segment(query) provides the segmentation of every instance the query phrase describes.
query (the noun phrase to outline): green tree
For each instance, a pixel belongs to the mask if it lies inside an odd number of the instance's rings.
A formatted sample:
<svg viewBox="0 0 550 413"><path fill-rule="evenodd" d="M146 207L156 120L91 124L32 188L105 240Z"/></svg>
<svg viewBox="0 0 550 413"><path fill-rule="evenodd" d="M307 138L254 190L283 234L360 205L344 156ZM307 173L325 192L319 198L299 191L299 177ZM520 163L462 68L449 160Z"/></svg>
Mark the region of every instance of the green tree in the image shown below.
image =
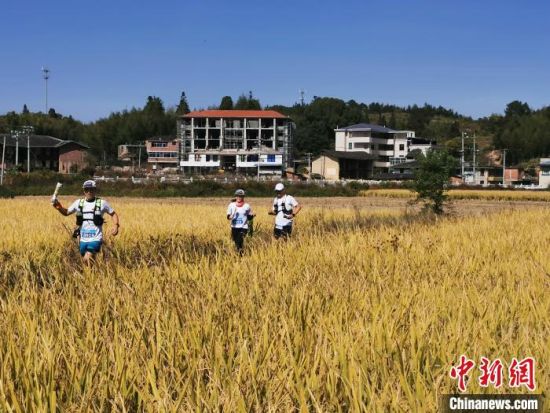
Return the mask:
<svg viewBox="0 0 550 413"><path fill-rule="evenodd" d="M249 93L247 105L247 109L250 110L261 110L262 108L259 100L253 97L252 91L249 92Z"/></svg>
<svg viewBox="0 0 550 413"><path fill-rule="evenodd" d="M511 102L506 106L505 113L506 118L526 116L531 114L531 110L528 104L517 100Z"/></svg>
<svg viewBox="0 0 550 413"><path fill-rule="evenodd" d="M22 114L29 114L30 112L26 104L25 103L22 110Z"/></svg>
<svg viewBox="0 0 550 413"><path fill-rule="evenodd" d="M63 116L61 115L56 113L55 109L54 108L50 108L48 111L48 116L51 118L60 118Z"/></svg>
<svg viewBox="0 0 550 413"><path fill-rule="evenodd" d="M185 92L181 93L180 101L177 107L176 112L177 115L184 115L190 112L190 111Z"/></svg>
<svg viewBox="0 0 550 413"><path fill-rule="evenodd" d="M417 193L417 201L424 202L424 207L439 215L444 212L444 204L447 198L446 191L448 188L450 178L453 174L457 166L457 160L445 151L430 151L425 155L421 154L417 157L418 167L415 173L413 184L413 188Z"/></svg>
<svg viewBox="0 0 550 413"><path fill-rule="evenodd" d="M397 122L396 118L395 111L392 111L389 123L389 128L394 129L398 128L397 127Z"/></svg>
<svg viewBox="0 0 550 413"><path fill-rule="evenodd" d="M233 106L233 101L231 97L232 96L224 96L221 100L219 107L220 110L232 110L234 105Z"/></svg>
<svg viewBox="0 0 550 413"><path fill-rule="evenodd" d="M238 99L234 106L234 109L241 110L261 110L262 108L259 100L253 97L252 92L251 93L250 91L248 96L241 94Z"/></svg>
<svg viewBox="0 0 550 413"><path fill-rule="evenodd" d="M237 101L234 106L234 109L240 110L244 110L248 109L248 101L247 97L243 94L241 94L237 100Z"/></svg>

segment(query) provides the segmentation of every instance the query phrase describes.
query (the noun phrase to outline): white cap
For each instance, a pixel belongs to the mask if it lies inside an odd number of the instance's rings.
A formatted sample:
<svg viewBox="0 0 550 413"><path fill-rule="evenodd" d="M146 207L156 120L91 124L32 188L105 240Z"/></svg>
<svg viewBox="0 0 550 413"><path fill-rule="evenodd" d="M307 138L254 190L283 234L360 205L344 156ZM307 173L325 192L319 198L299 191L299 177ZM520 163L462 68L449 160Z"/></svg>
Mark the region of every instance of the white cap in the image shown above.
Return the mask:
<svg viewBox="0 0 550 413"><path fill-rule="evenodd" d="M84 182L82 187L85 189L87 188L91 188L95 189L96 188L96 184L95 181L91 180L88 180Z"/></svg>
<svg viewBox="0 0 550 413"><path fill-rule="evenodd" d="M275 187L275 191L283 191L285 188L283 184L281 183L277 183Z"/></svg>
<svg viewBox="0 0 550 413"><path fill-rule="evenodd" d="M244 197L245 195L245 191L242 189L237 189L234 194L234 196L240 196Z"/></svg>

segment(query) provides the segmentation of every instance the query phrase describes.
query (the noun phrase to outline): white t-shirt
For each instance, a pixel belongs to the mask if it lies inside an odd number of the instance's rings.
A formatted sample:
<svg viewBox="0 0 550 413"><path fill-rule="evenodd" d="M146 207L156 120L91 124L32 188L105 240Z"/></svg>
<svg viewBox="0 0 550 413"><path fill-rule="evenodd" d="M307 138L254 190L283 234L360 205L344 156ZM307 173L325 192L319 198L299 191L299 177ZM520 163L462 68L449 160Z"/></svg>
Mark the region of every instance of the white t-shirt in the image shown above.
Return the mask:
<svg viewBox="0 0 550 413"><path fill-rule="evenodd" d="M95 210L96 201L95 198L92 202L85 201L82 210L84 220L80 230L80 242L87 242L102 241L103 235L101 226L96 226L93 221L94 212ZM113 214L114 212L113 208L104 199L100 199L101 205L100 210L102 217L104 213ZM67 210L67 214L73 214L79 210L80 199L74 202Z"/></svg>
<svg viewBox="0 0 550 413"><path fill-rule="evenodd" d="M293 220L292 218L287 218L282 209L286 207L288 214L291 214L294 207L298 206L298 203L295 198L289 195L284 195L280 198L276 197L273 202L273 210L278 212L275 218L275 227L279 229L285 226L292 224Z"/></svg>
<svg viewBox="0 0 550 413"><path fill-rule="evenodd" d="M248 221L249 215L252 215L252 211L250 205L246 203L239 207L236 202L231 202L228 206L227 215L231 217L231 228L239 228L248 229Z"/></svg>

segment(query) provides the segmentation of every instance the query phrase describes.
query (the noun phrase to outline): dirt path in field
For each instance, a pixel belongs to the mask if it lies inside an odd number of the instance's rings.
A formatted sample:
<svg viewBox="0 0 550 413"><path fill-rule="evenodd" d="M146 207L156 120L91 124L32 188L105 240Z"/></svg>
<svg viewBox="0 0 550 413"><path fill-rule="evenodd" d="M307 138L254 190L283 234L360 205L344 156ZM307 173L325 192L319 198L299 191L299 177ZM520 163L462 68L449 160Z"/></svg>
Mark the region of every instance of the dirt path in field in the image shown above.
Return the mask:
<svg viewBox="0 0 550 413"><path fill-rule="evenodd" d="M420 206L409 206L410 199L402 198L368 197L298 197L299 202L306 207L331 209L356 208L374 211L381 211L388 210L405 212L407 208L412 212ZM478 215L505 210L518 210L530 208L550 208L550 202L534 201L507 201L485 200L453 200L450 208L453 213L460 215ZM116 202L148 204L172 204L217 206L224 209L231 198L150 198L108 197L112 205L116 206ZM269 209L273 198L246 198L257 211L262 208ZM26 199L49 203L49 197L17 197L17 199ZM63 203L72 202L74 197L59 197Z"/></svg>

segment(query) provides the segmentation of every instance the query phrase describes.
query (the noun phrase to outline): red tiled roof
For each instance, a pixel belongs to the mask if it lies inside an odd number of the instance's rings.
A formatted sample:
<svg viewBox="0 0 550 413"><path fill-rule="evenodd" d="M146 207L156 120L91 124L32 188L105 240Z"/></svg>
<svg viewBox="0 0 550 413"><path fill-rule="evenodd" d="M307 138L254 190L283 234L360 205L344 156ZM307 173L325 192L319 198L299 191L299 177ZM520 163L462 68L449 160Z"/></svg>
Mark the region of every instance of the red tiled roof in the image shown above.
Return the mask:
<svg viewBox="0 0 550 413"><path fill-rule="evenodd" d="M270 110L205 110L203 111L197 111L191 112L183 116L185 118L286 118L288 117L276 111Z"/></svg>

